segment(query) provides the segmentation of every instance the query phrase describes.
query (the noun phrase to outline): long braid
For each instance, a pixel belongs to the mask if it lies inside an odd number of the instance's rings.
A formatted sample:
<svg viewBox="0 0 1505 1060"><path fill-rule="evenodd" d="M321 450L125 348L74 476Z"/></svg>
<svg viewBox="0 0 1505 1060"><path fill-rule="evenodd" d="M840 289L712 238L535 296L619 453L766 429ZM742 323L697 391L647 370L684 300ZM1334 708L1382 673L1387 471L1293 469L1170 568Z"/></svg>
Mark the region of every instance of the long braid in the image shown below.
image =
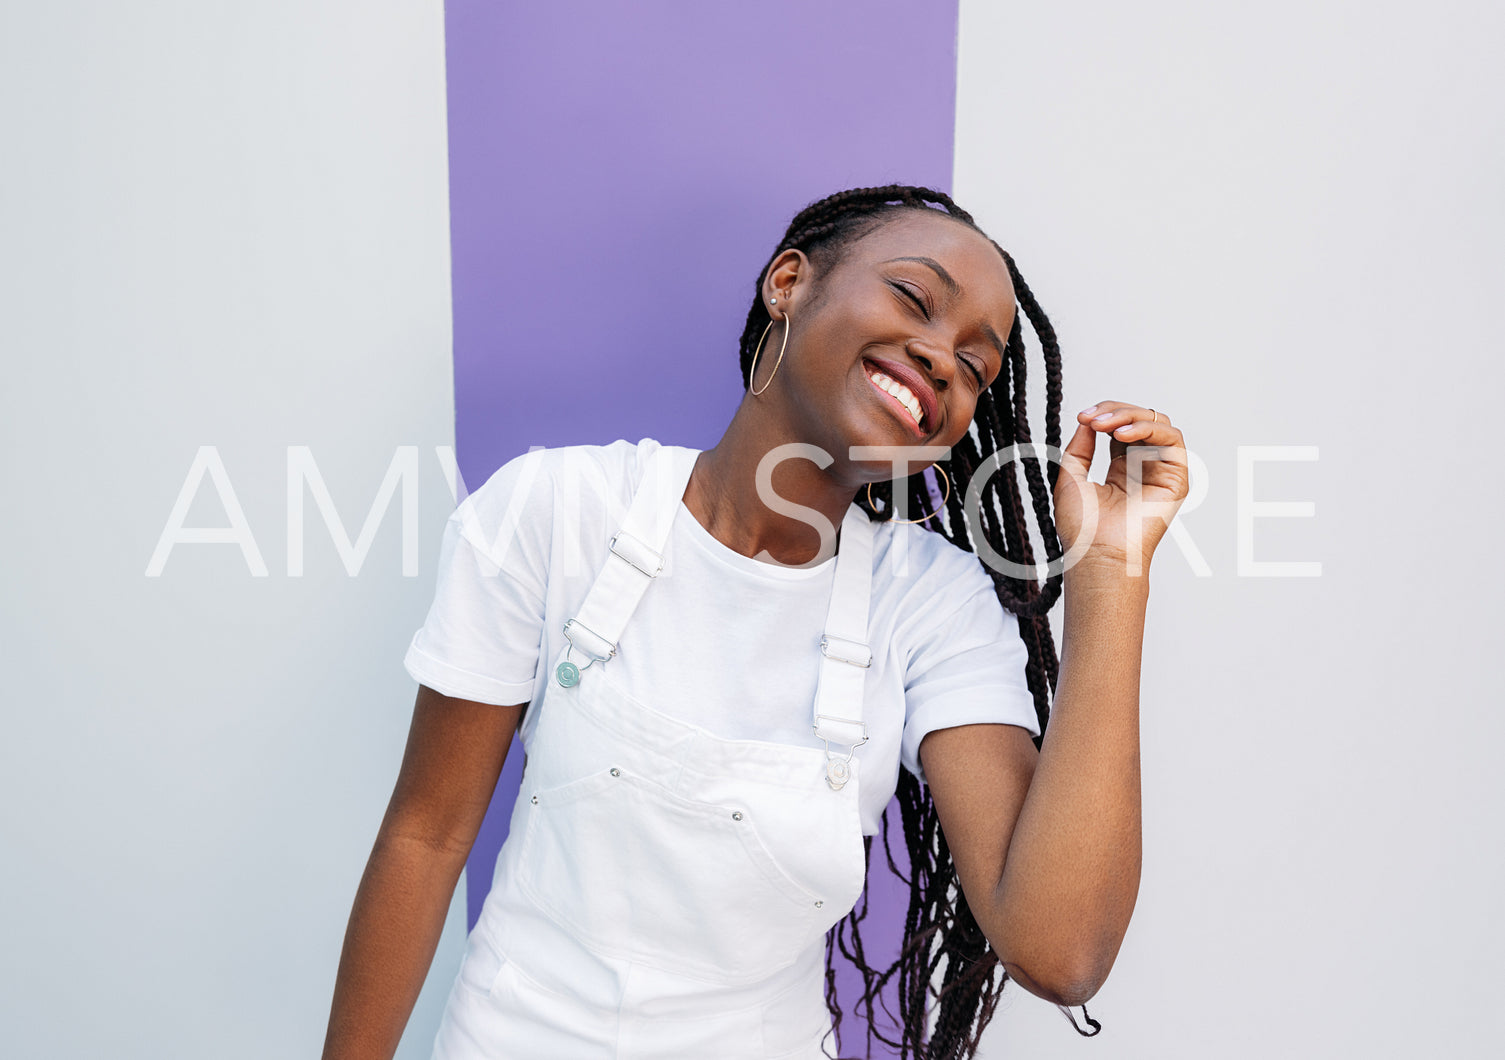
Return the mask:
<svg viewBox="0 0 1505 1060"><path fill-rule="evenodd" d="M864 991L855 1008L867 1023L869 1057L875 1040L895 1049L903 1060L971 1060L1009 978L966 902L929 791L908 770L901 770L895 794L908 865L901 868L890 842L889 815L883 816L878 844L889 868L910 889L901 952L891 966L874 968L867 959L859 930L869 908L866 889L851 913L832 928L827 940L826 1002L836 1028L842 1021L834 965L838 954L851 962L863 978ZM964 550L978 552L975 534L995 553L1024 568L1035 563L1029 520L1015 467L1022 466L1035 526L1049 561L1063 556L1050 505L1058 469L1035 455L1022 455L989 474L973 526L963 504L973 478L991 455L1031 441L1027 412L1027 350L1020 317L1026 318L1041 344L1046 377L1045 441L1057 451L1061 440L1062 371L1057 335L1010 255L990 239L1007 266L1020 309L1005 345L1002 372L979 397L971 429L941 465L953 482L941 518L925 524ZM772 261L788 249L799 249L817 263L836 258L850 244L900 210L933 209L980 232L972 216L939 190L905 185L848 189L809 205L795 216L758 278L740 345L740 377L746 387L754 351L771 318L762 299L762 282ZM1059 571L1039 583L984 565L1003 607L1016 616L1028 656L1026 676L1042 734L1047 724L1059 666L1047 615L1063 590ZM893 517L892 484L874 483L871 504L864 490L857 501L875 521ZM903 484L913 510L929 510L934 504L923 472ZM890 985L897 994L899 1037L895 1041L882 1028ZM871 865L872 837L865 843ZM933 1031L926 1024L935 1011Z"/></svg>

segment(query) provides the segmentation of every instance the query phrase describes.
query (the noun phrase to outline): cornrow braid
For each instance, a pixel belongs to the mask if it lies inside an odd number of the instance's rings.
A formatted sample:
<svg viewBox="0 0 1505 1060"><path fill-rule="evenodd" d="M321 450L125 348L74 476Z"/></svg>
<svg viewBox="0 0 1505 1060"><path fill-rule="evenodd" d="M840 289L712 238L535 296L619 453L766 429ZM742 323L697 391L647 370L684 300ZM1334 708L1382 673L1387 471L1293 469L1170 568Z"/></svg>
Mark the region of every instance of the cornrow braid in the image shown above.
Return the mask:
<svg viewBox="0 0 1505 1060"><path fill-rule="evenodd" d="M1008 976L966 902L930 793L908 770L901 770L895 795L908 865L899 865L891 841L888 813L882 819L879 844L890 871L910 888L900 955L888 967L869 964L860 929L869 909L866 889L851 913L832 928L827 939L826 1003L838 1031L844 1014L837 996L835 965L838 955L851 963L862 977L864 991L853 1009L866 1021L868 1057L876 1041L897 1050L901 1060L971 1060L998 1004ZM1060 667L1047 615L1062 593L1062 576L1058 571L1041 582L1010 573L1035 564L1029 513L1048 561L1060 561L1063 551L1054 525L1051 495L1059 469L1030 451L992 468L1015 447L1031 443L1027 401L1027 347L1021 318L1026 319L1040 342L1045 374L1045 443L1057 451L1061 441L1062 365L1056 333L1011 256L989 237L1007 267L1020 309L1010 330L999 375L979 396L971 428L941 464L953 483L941 517L924 525L967 551L978 552L979 543L1014 566L1002 572L983 562L1003 607L1016 617L1027 652L1026 679L1043 735ZM903 211L935 210L983 234L970 215L941 191L907 184L847 189L813 203L797 213L759 275L740 345L740 376L746 388L755 347L771 319L762 297L762 283L773 261L788 249L802 250L819 268L838 259L853 242ZM892 484L876 483L856 500L875 522L893 518ZM910 476L903 485L913 511L935 506L924 472ZM986 474L974 523L963 503L975 475ZM883 1029L891 993L897 995L897 1040ZM1022 468L1029 509L1017 477ZM872 836L865 843L871 865Z"/></svg>

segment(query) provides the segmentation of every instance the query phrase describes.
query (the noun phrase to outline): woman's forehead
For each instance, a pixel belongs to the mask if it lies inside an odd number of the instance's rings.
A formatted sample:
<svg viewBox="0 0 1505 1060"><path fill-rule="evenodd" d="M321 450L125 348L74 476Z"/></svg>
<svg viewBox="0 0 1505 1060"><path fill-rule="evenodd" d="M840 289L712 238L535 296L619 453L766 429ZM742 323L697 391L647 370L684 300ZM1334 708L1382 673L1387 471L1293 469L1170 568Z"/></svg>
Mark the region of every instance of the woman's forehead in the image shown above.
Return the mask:
<svg viewBox="0 0 1505 1060"><path fill-rule="evenodd" d="M938 276L949 289L945 276L955 281L959 293L991 300L1001 296L1013 303L1014 294L1006 263L991 242L977 230L934 210L907 210L866 233L850 246L845 256L848 263L871 267L897 262L914 264Z"/></svg>

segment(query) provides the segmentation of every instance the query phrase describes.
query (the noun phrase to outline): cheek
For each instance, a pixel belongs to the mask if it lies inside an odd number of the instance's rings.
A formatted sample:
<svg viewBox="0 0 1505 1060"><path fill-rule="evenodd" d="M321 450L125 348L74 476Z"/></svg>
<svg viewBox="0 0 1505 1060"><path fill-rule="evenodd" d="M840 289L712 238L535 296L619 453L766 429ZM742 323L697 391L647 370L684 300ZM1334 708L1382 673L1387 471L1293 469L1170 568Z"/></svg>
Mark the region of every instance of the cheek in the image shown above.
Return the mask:
<svg viewBox="0 0 1505 1060"><path fill-rule="evenodd" d="M976 415L978 403L975 395L958 398L950 410L953 420L952 428L949 433L954 436L950 440L950 444L954 444L966 435Z"/></svg>
<svg viewBox="0 0 1505 1060"><path fill-rule="evenodd" d="M914 325L891 293L880 290L855 294L839 293L839 301L833 298L826 311L818 313L818 319L807 313L809 333L823 343L851 350L856 344L900 342L914 332Z"/></svg>

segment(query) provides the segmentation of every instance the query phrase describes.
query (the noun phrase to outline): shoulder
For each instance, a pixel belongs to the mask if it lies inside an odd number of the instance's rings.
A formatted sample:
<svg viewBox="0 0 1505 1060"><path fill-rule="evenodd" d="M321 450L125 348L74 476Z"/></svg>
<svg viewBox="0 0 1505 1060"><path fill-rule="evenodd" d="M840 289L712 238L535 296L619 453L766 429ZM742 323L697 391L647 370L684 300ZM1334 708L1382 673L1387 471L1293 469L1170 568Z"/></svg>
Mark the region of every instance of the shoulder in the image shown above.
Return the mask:
<svg viewBox="0 0 1505 1060"><path fill-rule="evenodd" d="M586 476L595 471L621 471L633 465L639 446L646 443L657 445L649 440L636 444L620 440L606 445L578 445L554 447L537 446L506 461L486 478L480 486L468 492L462 501L479 507L494 503L525 482L541 476L550 483Z"/></svg>
<svg viewBox="0 0 1505 1060"><path fill-rule="evenodd" d="M874 553L874 585L888 591L908 595L917 593L955 600L992 587L992 580L978 556L952 542L941 533L912 524L877 523Z"/></svg>
<svg viewBox="0 0 1505 1060"><path fill-rule="evenodd" d="M648 459L663 446L655 440L646 438L635 443L623 439L604 445L580 445L534 448L507 461L458 503L454 516L471 536L478 530L487 542L506 527L520 528L525 524L537 526L562 516L576 518L606 515L623 510L642 477Z"/></svg>
<svg viewBox="0 0 1505 1060"><path fill-rule="evenodd" d="M887 624L898 644L910 651L940 628L960 623L995 629L1005 617L991 576L977 555L948 540L943 534L915 525L884 523L876 526L873 579L873 605L887 615Z"/></svg>

